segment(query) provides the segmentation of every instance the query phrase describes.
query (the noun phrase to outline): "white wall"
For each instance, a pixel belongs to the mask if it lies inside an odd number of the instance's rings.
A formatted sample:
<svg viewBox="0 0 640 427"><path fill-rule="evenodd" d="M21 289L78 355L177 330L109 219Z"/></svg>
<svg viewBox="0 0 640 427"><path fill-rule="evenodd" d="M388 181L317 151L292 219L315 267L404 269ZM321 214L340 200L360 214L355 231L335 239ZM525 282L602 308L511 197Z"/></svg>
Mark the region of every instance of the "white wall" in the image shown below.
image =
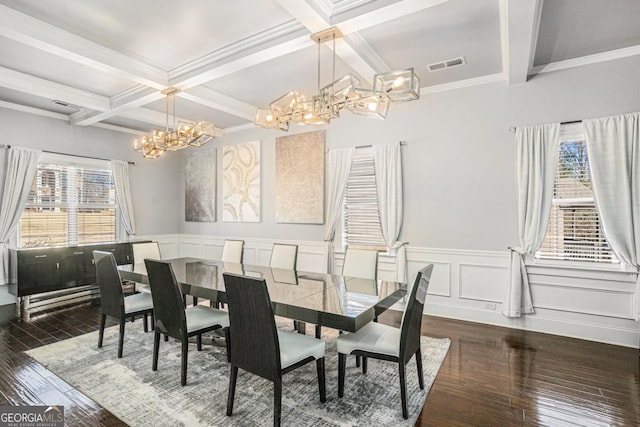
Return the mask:
<svg viewBox="0 0 640 427"><path fill-rule="evenodd" d="M130 166L130 174L135 205L135 216L138 234L176 233L178 224L178 208L175 201L179 186L183 186L177 174L177 165L179 161L175 156L165 156L155 161L145 159L132 149L134 135L93 127L75 127L64 121L6 109L0 107L0 144L37 148L45 150L111 159L116 159L136 162L136 166ZM13 296L7 294L6 286L0 285L0 305L15 302ZM6 169L6 149L0 149L0 177L4 178Z"/></svg>
<svg viewBox="0 0 640 427"><path fill-rule="evenodd" d="M515 204L514 136L508 129L513 126L598 117L640 110L640 56L535 76L525 84L513 85L503 82L423 95L420 101L393 105L385 122L345 114L325 127L327 148L408 141L403 150L405 186L405 217L400 239L410 242L407 253L411 278L427 261L436 263L427 312L438 315L561 334L632 346L638 346L638 324L632 321L636 275L623 272L608 272L603 275L593 271L535 267L531 278L537 314L517 320L506 319L499 313L508 278L508 256L506 248L518 244ZM179 235L229 236L251 239L296 240L321 241L324 226L276 224L274 218L274 140L281 132L252 129L226 135L216 143L217 147L260 139L262 143L262 222L258 224L204 223L184 222L184 211L179 212ZM218 202L221 198L221 149L218 153ZM289 133L318 129L293 126ZM180 197L184 201L184 190L181 186ZM184 178L183 161L179 173ZM423 80L429 80L428 74L422 73Z"/></svg>
<svg viewBox="0 0 640 427"><path fill-rule="evenodd" d="M507 246L518 245L514 190L514 136L508 129L513 126L596 117L640 110L640 56L583 67L539 75L524 84L511 86L504 82L424 95L420 101L392 106L387 121L377 121L345 114L327 127L326 148L407 141L403 154L405 170L405 218L401 239L410 242L407 252L410 277L426 263L433 262L435 266L426 312L438 315L560 334L637 347L639 335L638 324L632 320L636 274L535 267L531 274L536 314L519 320L506 319L500 313L502 297L506 288L508 273ZM309 248L309 264L323 269L319 249L323 236L323 225L276 224L274 217L274 138L285 133L256 129L229 134L206 145L200 149L218 148L218 203L221 199L221 146L260 139L262 144L262 223L184 222L184 158L182 153L170 153L159 160L143 160L131 150L131 136L94 128L74 128L63 122L0 109L0 142L137 161L132 174L139 237L151 236L161 241L164 256L199 254L213 256L224 237L240 237L248 241L257 263L262 259L271 241L299 241ZM318 128L294 127L290 134ZM430 76L423 72L421 78L427 82Z"/></svg>

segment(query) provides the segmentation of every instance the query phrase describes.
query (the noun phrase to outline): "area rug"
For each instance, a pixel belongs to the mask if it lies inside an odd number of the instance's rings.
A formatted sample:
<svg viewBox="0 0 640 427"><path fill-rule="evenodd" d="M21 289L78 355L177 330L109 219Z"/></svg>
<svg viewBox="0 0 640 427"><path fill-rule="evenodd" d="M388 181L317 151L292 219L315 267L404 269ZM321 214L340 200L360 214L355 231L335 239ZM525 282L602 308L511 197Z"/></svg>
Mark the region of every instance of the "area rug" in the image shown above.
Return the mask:
<svg viewBox="0 0 640 427"><path fill-rule="evenodd" d="M207 345L199 352L190 344L186 387L180 386L180 343L173 340L167 342L161 341L158 372L151 371L152 359L153 333L143 333L139 321L126 326L123 359L116 358L118 328L114 326L105 330L104 347L97 349L97 332L91 333L34 349L26 353L71 385L131 426L259 426L272 424L273 412L273 383L239 370L233 417L226 416L229 369L224 346ZM308 364L283 376L282 424L293 426L389 426L414 425L449 348L450 340L422 337L422 346L425 389L419 390L415 359L411 360L407 366L407 387L409 420L402 419L397 364L369 359L368 373L364 375L355 365L354 357L348 358L344 398L337 397L337 370L336 331L326 330L322 336L326 341L326 373L327 401L323 404L319 402L316 368L315 363Z"/></svg>

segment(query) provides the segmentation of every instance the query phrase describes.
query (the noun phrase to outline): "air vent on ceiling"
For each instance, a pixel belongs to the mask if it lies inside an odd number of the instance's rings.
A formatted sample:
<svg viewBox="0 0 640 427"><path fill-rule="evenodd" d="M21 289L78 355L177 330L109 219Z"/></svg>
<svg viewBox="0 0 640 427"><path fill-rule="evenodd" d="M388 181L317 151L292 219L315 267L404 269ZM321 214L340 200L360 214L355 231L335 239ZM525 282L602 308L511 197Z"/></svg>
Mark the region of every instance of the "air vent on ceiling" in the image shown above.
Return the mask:
<svg viewBox="0 0 640 427"><path fill-rule="evenodd" d="M428 65L427 64L427 69L431 72L462 65L464 65L465 61L464 57L460 57Z"/></svg>
<svg viewBox="0 0 640 427"><path fill-rule="evenodd" d="M64 101L58 100L54 100L50 102L53 104L59 106L71 108L79 110L81 109L81 107Z"/></svg>

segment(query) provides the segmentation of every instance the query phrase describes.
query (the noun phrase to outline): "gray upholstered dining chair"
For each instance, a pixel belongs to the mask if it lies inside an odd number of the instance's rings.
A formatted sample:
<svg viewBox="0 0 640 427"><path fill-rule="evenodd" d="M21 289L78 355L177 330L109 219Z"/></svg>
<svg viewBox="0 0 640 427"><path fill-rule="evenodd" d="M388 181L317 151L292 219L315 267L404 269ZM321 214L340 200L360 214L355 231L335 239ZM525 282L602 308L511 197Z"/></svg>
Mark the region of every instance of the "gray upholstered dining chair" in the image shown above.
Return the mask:
<svg viewBox="0 0 640 427"><path fill-rule="evenodd" d="M209 307L199 306L184 307L183 296L170 263L147 259L145 261L154 305L155 323L152 371L156 371L158 366L160 335L170 336L181 341L181 385L186 386L189 337L197 336L197 348L199 352L202 348L202 334L217 329L229 326L229 317L226 312Z"/></svg>
<svg viewBox="0 0 640 427"><path fill-rule="evenodd" d="M144 316L144 331L148 332L147 319L148 315L152 315L152 329L153 327L153 304L151 295L143 293L130 295L125 297L120 276L117 267L114 256L111 252L97 251L93 251L93 255L96 272L96 279L100 288L101 312L101 316L98 343L98 347L101 348L103 344L104 332L107 315L116 318L119 322L118 358L122 358L125 327L126 319L130 318L133 319L139 315Z"/></svg>
<svg viewBox="0 0 640 427"><path fill-rule="evenodd" d="M243 263L243 254L244 240L225 240L222 253L221 260L222 262L235 263Z"/></svg>
<svg viewBox="0 0 640 427"><path fill-rule="evenodd" d="M296 270L297 264L298 245L274 243L272 249L269 267L290 270Z"/></svg>
<svg viewBox="0 0 640 427"><path fill-rule="evenodd" d="M342 271L342 275L345 276L376 280L377 280L378 260L378 251L371 249L354 249L347 247L345 254Z"/></svg>
<svg viewBox="0 0 640 427"><path fill-rule="evenodd" d="M363 373L366 374L367 368L367 358L372 358L390 361L398 363L399 372L402 412L403 417L407 420L408 416L406 389L406 364L415 354L420 389L424 389L424 384L420 343L421 331L421 323L424 305L433 268L433 264L429 264L418 273L407 304L401 327L397 328L373 322L354 333L344 333L337 338L338 362L338 396L343 398L346 362L346 356L350 354L358 355L363 357Z"/></svg>
<svg viewBox="0 0 640 427"><path fill-rule="evenodd" d="M144 259L151 259L160 260L162 259L160 251L158 242L141 242L139 243L133 243L131 244L133 255L133 264L140 263L144 262ZM135 287L136 291L141 292L145 292L150 294L150 289L148 285L140 283L135 283Z"/></svg>
<svg viewBox="0 0 640 427"><path fill-rule="evenodd" d="M232 416L238 372L241 369L274 382L274 425L280 426L282 390L282 376L291 371L312 361L316 361L320 399L321 403L326 401L325 375L325 342L309 336L277 330L273 310L265 280L250 277L223 273L228 304L230 327L225 329L228 356L231 366L227 408L227 415Z"/></svg>

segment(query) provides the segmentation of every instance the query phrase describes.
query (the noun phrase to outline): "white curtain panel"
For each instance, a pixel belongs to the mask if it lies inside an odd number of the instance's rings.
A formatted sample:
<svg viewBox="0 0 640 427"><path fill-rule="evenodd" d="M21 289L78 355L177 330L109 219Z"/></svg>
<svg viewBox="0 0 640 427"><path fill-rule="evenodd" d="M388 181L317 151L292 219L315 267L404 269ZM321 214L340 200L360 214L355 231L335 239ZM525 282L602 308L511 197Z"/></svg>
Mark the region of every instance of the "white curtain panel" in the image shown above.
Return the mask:
<svg viewBox="0 0 640 427"><path fill-rule="evenodd" d="M395 249L403 220L403 192L402 171L401 148L400 144L389 144L387 145L379 145L373 146L373 155L375 167L377 195L378 195L378 206L383 236L388 247Z"/></svg>
<svg viewBox="0 0 640 427"><path fill-rule="evenodd" d="M116 195L120 211L122 215L121 218L126 231L130 238L135 236L136 230L130 182L128 162L119 160L111 160L111 164L116 191Z"/></svg>
<svg viewBox="0 0 640 427"><path fill-rule="evenodd" d="M325 235L324 240L328 242L328 271L333 272L333 241L338 220L340 218L341 210L352 161L355 150L354 146L346 148L329 150L328 163L328 199L326 205L327 210L326 215L327 221L325 227Z"/></svg>
<svg viewBox="0 0 640 427"><path fill-rule="evenodd" d="M9 256L7 244L19 224L20 219L37 171L38 163L42 151L20 147L12 147L8 149L6 173L4 181L2 201L0 207L0 255L1 259L0 284L5 284L9 282Z"/></svg>
<svg viewBox="0 0 640 427"><path fill-rule="evenodd" d="M542 244L547 228L553 195L553 190L558 159L559 135L560 123L516 128L516 181L518 226L520 246L516 248L510 248L510 281L503 307L503 314L507 317L519 317L523 314L534 312L530 289L524 259L525 255L534 253Z"/></svg>
<svg viewBox="0 0 640 427"><path fill-rule="evenodd" d="M396 250L396 281L406 283L406 255L405 248L402 242L397 242L403 221L403 188L401 146L397 143L395 144L377 145L373 147L373 154L376 178L376 186L378 198L378 206L383 236L388 247Z"/></svg>
<svg viewBox="0 0 640 427"><path fill-rule="evenodd" d="M638 268L640 264L640 112L616 116L587 120L583 121L592 180L594 196L606 238L618 258L623 262ZM640 277L636 291L636 308L635 319L640 321Z"/></svg>

